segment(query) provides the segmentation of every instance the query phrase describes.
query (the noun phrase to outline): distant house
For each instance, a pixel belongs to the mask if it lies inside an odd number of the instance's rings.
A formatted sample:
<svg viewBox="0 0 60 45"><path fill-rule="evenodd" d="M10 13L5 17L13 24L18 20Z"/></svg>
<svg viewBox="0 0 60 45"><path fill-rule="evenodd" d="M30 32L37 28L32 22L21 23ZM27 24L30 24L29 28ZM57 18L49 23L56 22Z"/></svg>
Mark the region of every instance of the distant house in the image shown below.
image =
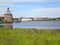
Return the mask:
<svg viewBox="0 0 60 45"><path fill-rule="evenodd" d="M26 18L21 18L21 21L33 21L31 20L33 19L29 18L24 17Z"/></svg>
<svg viewBox="0 0 60 45"><path fill-rule="evenodd" d="M43 20L43 18L33 18L33 21L38 21Z"/></svg>
<svg viewBox="0 0 60 45"><path fill-rule="evenodd" d="M60 18L55 18L56 20L60 20Z"/></svg>

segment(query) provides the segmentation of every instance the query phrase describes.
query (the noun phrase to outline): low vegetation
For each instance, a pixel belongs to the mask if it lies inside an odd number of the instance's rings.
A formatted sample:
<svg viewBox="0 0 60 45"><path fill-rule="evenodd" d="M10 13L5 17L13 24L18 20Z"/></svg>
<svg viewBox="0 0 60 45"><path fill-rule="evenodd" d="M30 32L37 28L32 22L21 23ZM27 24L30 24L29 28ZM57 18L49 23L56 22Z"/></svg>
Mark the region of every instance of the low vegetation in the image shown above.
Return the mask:
<svg viewBox="0 0 60 45"><path fill-rule="evenodd" d="M32 29L7 29L3 28L5 29L0 28L0 45L60 45L60 30L46 30Z"/></svg>

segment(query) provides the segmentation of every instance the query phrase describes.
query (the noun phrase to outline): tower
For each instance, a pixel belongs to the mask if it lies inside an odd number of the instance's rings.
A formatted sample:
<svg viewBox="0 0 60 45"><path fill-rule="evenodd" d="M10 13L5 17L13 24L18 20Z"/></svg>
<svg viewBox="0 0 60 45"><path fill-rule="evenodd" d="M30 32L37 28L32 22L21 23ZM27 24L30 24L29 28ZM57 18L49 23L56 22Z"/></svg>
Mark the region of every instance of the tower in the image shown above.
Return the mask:
<svg viewBox="0 0 60 45"><path fill-rule="evenodd" d="M13 22L13 18L11 13L8 7L7 10L5 14L4 15L4 21L8 23L12 23Z"/></svg>

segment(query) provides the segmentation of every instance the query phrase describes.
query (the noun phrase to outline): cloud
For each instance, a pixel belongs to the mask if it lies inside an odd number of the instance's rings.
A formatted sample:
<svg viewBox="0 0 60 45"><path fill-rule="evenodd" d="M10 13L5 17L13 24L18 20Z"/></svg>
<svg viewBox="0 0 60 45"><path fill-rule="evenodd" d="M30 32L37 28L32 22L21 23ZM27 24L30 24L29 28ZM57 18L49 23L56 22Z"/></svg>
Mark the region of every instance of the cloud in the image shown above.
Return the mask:
<svg viewBox="0 0 60 45"><path fill-rule="evenodd" d="M10 7L11 6L15 6L12 4L11 4L4 3L0 4L0 6L6 6Z"/></svg>
<svg viewBox="0 0 60 45"><path fill-rule="evenodd" d="M33 12L31 13L38 16L42 16L45 17L43 16L50 17L59 17L60 15L60 7L54 7L50 8L41 8L30 11Z"/></svg>
<svg viewBox="0 0 60 45"><path fill-rule="evenodd" d="M49 7L51 8L39 8L31 10L23 11L21 11L17 12L16 10L15 15L12 16L20 17L22 16L22 17L26 16L24 17L60 17L60 7L51 7L53 8Z"/></svg>
<svg viewBox="0 0 60 45"><path fill-rule="evenodd" d="M37 12L41 11L45 11L43 12L50 11L60 11L60 7L50 7L46 8L40 8L32 10L34 12L39 11Z"/></svg>
<svg viewBox="0 0 60 45"><path fill-rule="evenodd" d="M14 4L20 2L18 3L25 2L34 2L37 3L35 2L42 3L48 3L46 2L50 3L55 2L60 2L60 0L0 0L0 6L14 6Z"/></svg>
<svg viewBox="0 0 60 45"><path fill-rule="evenodd" d="M43 4L43 3L47 3L49 7L49 4L48 3L54 3L56 5L55 3L57 2L60 2L60 0L0 0L0 13L3 13L4 11L1 10L5 10L7 7L13 7L12 9L14 9L15 10L14 7L16 7L16 9L18 9L16 12L17 15L20 14L20 11L19 11L19 14L18 11L20 9L20 7L22 7L22 5L20 6L20 4L16 6L15 4L17 4L18 2L20 3L20 2L38 2ZM29 11L28 10L27 11L25 10L25 11L21 11L22 13L21 15L28 15L29 16L30 13L30 16L32 15L32 16L53 16L54 17L54 16L59 16L60 15L60 7L57 7L55 6L55 7L53 7L54 5L51 4L52 6L50 6L50 8L47 7L47 8L38 8L39 7L39 4L38 7L35 6L37 9L34 8L34 10L30 10ZM23 7L27 8L27 7L33 8L34 7L29 5L29 6L25 6L24 4ZM60 4L60 3L58 5ZM24 13L24 12L26 12ZM27 12L29 12L27 13ZM43 5L44 6L44 5ZM46 5L45 5L46 6ZM20 6L20 7L19 7ZM19 7L19 8L18 7ZM29 9L29 8L28 8ZM18 13L18 14L17 13Z"/></svg>
<svg viewBox="0 0 60 45"><path fill-rule="evenodd" d="M1 0L0 3L3 2L4 3L5 2L9 2L7 3L11 2L9 3L14 2L57 2L55 1L59 2L60 0Z"/></svg>
<svg viewBox="0 0 60 45"><path fill-rule="evenodd" d="M0 2L4 2L2 3L7 2L45 2L47 0L4 0L6 1L2 0Z"/></svg>

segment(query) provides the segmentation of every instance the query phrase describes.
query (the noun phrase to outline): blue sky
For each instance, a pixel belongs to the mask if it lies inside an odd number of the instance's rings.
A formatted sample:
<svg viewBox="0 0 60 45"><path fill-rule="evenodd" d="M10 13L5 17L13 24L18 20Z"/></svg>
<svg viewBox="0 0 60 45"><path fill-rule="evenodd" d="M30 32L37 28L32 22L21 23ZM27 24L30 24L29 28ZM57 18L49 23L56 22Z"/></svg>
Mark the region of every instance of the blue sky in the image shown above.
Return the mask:
<svg viewBox="0 0 60 45"><path fill-rule="evenodd" d="M9 7L11 11L11 13L12 13L14 18L17 17L60 17L60 0L1 0L0 3L0 16L4 16L4 12L5 13L7 8Z"/></svg>

